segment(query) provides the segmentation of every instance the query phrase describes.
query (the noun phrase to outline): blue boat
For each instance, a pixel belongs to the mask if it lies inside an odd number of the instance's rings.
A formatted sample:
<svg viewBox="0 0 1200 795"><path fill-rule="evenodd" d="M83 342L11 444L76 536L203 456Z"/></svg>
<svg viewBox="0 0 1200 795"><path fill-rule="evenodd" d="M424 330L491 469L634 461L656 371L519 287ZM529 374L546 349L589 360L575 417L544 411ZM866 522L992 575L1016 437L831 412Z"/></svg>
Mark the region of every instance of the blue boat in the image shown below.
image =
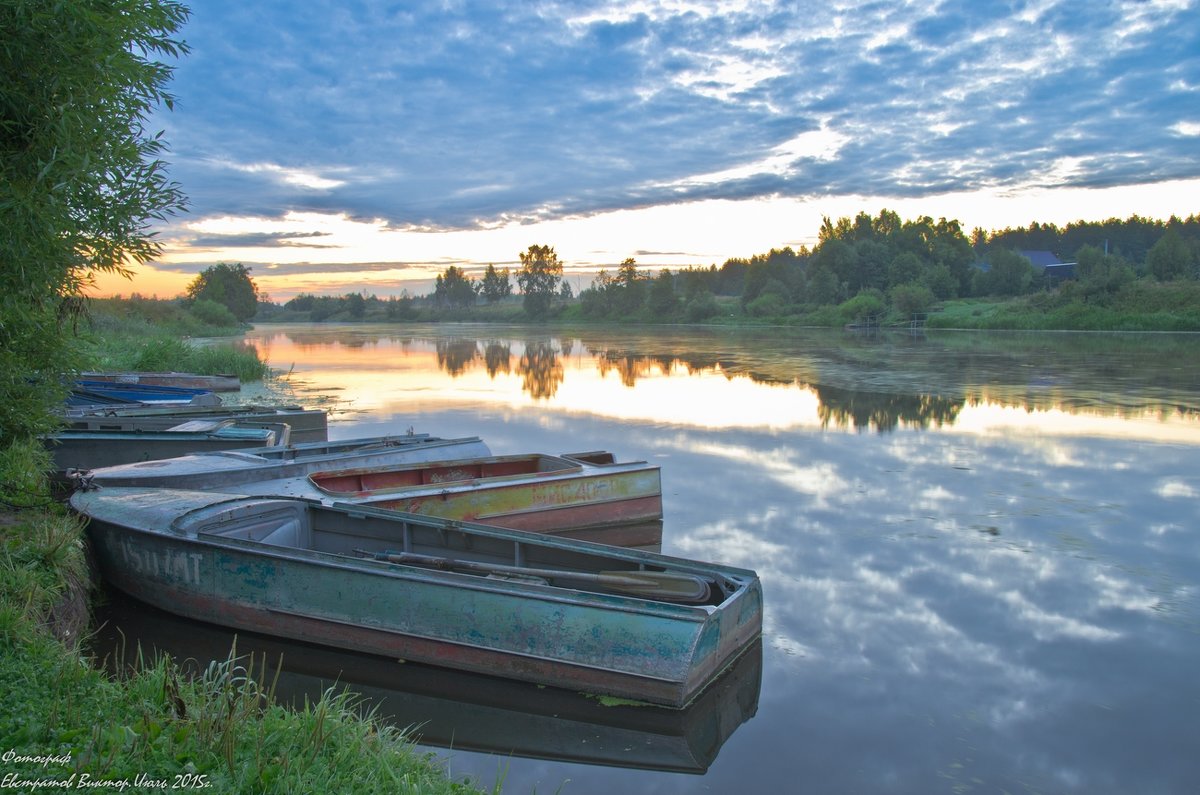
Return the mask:
<svg viewBox="0 0 1200 795"><path fill-rule="evenodd" d="M208 389L133 383L120 383L83 379L77 379L72 387L69 405L108 404L116 403L133 404L168 404L201 405L221 405L221 398Z"/></svg>

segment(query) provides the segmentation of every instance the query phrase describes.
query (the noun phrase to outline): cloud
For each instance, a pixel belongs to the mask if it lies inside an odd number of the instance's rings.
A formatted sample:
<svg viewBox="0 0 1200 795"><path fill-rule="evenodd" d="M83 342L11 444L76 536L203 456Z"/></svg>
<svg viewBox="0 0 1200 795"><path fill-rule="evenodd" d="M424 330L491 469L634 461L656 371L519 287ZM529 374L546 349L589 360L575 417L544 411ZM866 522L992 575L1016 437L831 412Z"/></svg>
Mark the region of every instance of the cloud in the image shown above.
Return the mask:
<svg viewBox="0 0 1200 795"><path fill-rule="evenodd" d="M288 212L320 212L437 228L471 228L705 199L858 195L908 197L979 188L1144 183L1200 176L1196 152L1200 25L1195 2L1095 3L1049 0L1016 8L948 2L929 5L754 2L636 2L613 7L585 2L552 2L496 8L447 3L345 6L332 0L315 0L300 7L277 0L249 4L215 0L195 9L184 34L192 49L175 71L176 111L156 117L173 145L172 168L198 215L282 215Z"/></svg>
<svg viewBox="0 0 1200 795"><path fill-rule="evenodd" d="M193 249L240 247L250 248L283 246L309 248L332 248L336 246L305 242L304 239L321 238L328 238L330 234L322 232L246 232L240 233L197 235L188 240L189 246Z"/></svg>

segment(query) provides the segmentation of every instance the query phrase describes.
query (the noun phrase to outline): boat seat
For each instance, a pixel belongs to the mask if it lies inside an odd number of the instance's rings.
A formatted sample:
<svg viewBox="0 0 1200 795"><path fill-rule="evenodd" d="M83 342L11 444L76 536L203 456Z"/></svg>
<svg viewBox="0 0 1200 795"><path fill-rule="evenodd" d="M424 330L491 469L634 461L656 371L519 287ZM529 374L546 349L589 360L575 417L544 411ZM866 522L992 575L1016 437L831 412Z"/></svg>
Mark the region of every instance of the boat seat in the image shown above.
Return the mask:
<svg viewBox="0 0 1200 795"><path fill-rule="evenodd" d="M237 521L229 522L218 528L208 531L208 534L278 546L298 548L311 548L312 540L311 530L306 516L289 511L263 516L250 516Z"/></svg>

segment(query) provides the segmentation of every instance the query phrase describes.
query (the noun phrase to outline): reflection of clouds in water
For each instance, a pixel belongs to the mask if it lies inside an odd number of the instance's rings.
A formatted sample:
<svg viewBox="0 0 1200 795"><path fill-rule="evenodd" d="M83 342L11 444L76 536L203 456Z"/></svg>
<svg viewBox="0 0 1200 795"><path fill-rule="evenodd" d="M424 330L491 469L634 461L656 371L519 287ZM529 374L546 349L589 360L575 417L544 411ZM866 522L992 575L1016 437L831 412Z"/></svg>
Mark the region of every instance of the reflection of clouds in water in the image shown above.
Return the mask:
<svg viewBox="0 0 1200 795"><path fill-rule="evenodd" d="M640 378L634 390L611 378L597 390L570 367L553 400L529 408L512 379L472 382L470 372L454 382L480 392L472 403L450 400L438 389L420 393L421 428L446 435L481 434L498 453L612 448L621 458L650 458L664 467L664 552L755 569L764 586L764 679L758 716L735 734L702 787L734 780L736 765L783 759L771 780L785 790L789 774L810 764L819 779L838 766L855 771L828 791L897 791L970 757L954 779L975 788L1016 789L1063 791L1056 771L1126 756L1081 776L1078 791L1119 791L1103 777L1112 770L1129 771L1122 781L1165 775L1157 791L1177 791L1185 767L1154 745L1161 738L1187 736L1188 723L1171 693L1192 688L1199 614L1194 528L1200 524L1194 443L1150 444L1145 424L1105 418L1117 430L1097 437L1074 436L1061 417L1017 413L987 433L971 431L965 409L952 429L857 433L771 425L781 404L715 406L714 421L695 413L708 394L731 395L728 386L679 375ZM879 762L879 775L855 767ZM786 398L787 388L771 388L771 398ZM1167 434L1184 420L1152 432ZM1113 706L1099 716L1095 704Z"/></svg>
<svg viewBox="0 0 1200 795"><path fill-rule="evenodd" d="M999 594L1000 599L1015 609L1017 617L1031 630L1034 637L1041 641L1065 638L1094 641L1114 640L1120 637L1120 633L1102 628L1073 617L1052 612L1036 605L1024 594L1018 591L1010 590Z"/></svg>
<svg viewBox="0 0 1200 795"><path fill-rule="evenodd" d="M1101 609L1115 609L1150 614L1161 606L1162 602L1161 598L1150 591L1144 586L1137 584L1130 580L1117 577L1107 571L1099 570L1094 573L1092 582L1096 587L1095 605Z"/></svg>
<svg viewBox="0 0 1200 795"><path fill-rule="evenodd" d="M1084 665L1102 649L1125 644L1134 616L1153 616L1160 601L1137 573L1112 566L1113 545L1130 543L1126 536L1108 532L1125 524L1142 495L1135 483L1119 474L1137 468L1138 446L1067 443L1043 439L982 439L974 447L948 436L899 433L870 446L840 434L797 438L788 446L757 438L678 435L663 441L689 473L681 500L742 514L706 523L675 542L685 555L736 555L737 564L757 569L765 585L767 639L785 658L776 664L824 682L835 691L854 687L858 677L880 678L888 689L917 687L905 700L940 699L961 689L992 729L1046 717L1075 697L1056 670ZM743 510L757 498L766 503L755 510Z"/></svg>
<svg viewBox="0 0 1200 795"><path fill-rule="evenodd" d="M812 462L808 460L799 462L795 459L803 454L794 448L778 447L767 450L747 445L713 441L711 437L699 437L681 433L658 442L655 446L660 449L669 449L719 459L752 468L753 475L783 486L791 492L811 496L816 502L815 507L827 509L835 502L835 498L853 489L854 485L843 477L838 466L830 461Z"/></svg>
<svg viewBox="0 0 1200 795"><path fill-rule="evenodd" d="M1154 492L1164 498L1194 498L1198 496L1196 488L1190 484L1174 478L1171 478L1160 481Z"/></svg>
<svg viewBox="0 0 1200 795"><path fill-rule="evenodd" d="M687 534L676 539L674 545L678 552L687 556L745 568L751 567L759 561L776 559L788 551L787 545L772 542L760 536L754 529L765 523L748 518L740 522L721 521L688 529Z"/></svg>
<svg viewBox="0 0 1200 795"><path fill-rule="evenodd" d="M918 494L913 506L926 510L935 511L947 507L949 503L959 502L961 498L949 491L943 486L938 484L922 489Z"/></svg>

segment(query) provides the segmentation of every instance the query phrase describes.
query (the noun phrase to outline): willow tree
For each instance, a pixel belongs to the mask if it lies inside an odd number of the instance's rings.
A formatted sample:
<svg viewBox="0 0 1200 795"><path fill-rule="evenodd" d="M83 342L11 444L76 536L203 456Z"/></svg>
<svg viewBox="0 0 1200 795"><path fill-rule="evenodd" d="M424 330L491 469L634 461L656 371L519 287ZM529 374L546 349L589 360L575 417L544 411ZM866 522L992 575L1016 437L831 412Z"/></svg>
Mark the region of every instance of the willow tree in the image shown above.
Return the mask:
<svg viewBox="0 0 1200 795"><path fill-rule="evenodd" d="M146 129L151 111L160 104L171 108L173 98L165 90L173 69L159 59L180 57L187 47L174 37L190 13L183 5L165 0L0 0L0 189L0 445L5 446L52 426L52 410L66 392L64 375L72 369L72 321L77 316L85 287L101 272L129 275L129 266L150 260L161 252L149 225L182 209L186 202L178 186L168 180L161 157L165 146L160 134Z"/></svg>

